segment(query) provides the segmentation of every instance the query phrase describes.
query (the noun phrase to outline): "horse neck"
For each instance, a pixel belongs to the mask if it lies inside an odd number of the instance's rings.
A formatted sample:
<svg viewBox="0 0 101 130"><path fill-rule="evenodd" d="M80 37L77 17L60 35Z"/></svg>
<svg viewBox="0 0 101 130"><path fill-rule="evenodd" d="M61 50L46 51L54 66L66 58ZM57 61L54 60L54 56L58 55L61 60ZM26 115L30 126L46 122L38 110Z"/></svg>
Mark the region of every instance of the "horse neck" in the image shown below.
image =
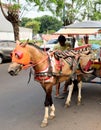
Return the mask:
<svg viewBox="0 0 101 130"><path fill-rule="evenodd" d="M48 57L47 53L39 49L34 46L29 46L28 49L29 53L30 51L31 61L32 63L35 71L38 72L36 71L41 71L45 69L46 67L47 69L48 63L48 59L47 61Z"/></svg>

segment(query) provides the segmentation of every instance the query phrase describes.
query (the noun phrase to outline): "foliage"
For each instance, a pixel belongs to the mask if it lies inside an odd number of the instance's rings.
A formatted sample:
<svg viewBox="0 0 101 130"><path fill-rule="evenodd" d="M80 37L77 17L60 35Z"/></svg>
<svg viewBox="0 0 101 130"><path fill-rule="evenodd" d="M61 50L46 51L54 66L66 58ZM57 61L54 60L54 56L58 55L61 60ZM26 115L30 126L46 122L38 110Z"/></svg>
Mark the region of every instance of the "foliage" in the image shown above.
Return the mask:
<svg viewBox="0 0 101 130"><path fill-rule="evenodd" d="M8 5L8 10L11 11L17 12L15 11L17 11L22 7L18 4L14 4L12 5Z"/></svg>
<svg viewBox="0 0 101 130"><path fill-rule="evenodd" d="M26 18L22 18L21 22L21 26L25 27L29 27L32 28L34 33L36 32L43 33L50 33L50 34L55 32L61 28L62 24L62 22L56 18L54 17L45 15L45 16L34 18L36 19Z"/></svg>
<svg viewBox="0 0 101 130"><path fill-rule="evenodd" d="M55 17L44 15L46 16L38 17L40 18L35 18L35 20L40 21L41 25L40 24L40 29L39 33L45 33L50 32L54 32L60 29L62 25L62 22L56 18Z"/></svg>
<svg viewBox="0 0 101 130"><path fill-rule="evenodd" d="M6 19L7 20L11 23L13 27L14 35L15 40L19 40L19 22L20 24L19 13L20 5L15 3L11 3L11 0L9 4L3 4L1 1L1 0L0 1L0 6L2 13ZM14 0L12 1L16 2Z"/></svg>
<svg viewBox="0 0 101 130"><path fill-rule="evenodd" d="M68 25L75 22L75 21L92 20L101 20L101 0L67 0L69 1L65 0L25 0L26 2L25 6L23 3L21 6L20 1L21 0L6 0L7 4L8 12L5 13L3 9L3 14L8 21L12 24L14 29L15 39L18 39L19 37L19 30L18 28L20 23L20 19L23 15L23 13L26 9L26 11L33 10L36 6L39 11L47 11L47 10L51 11L54 15L53 19L52 17L43 16L42 18L36 18L38 22L40 22L40 24L38 23L32 22L26 25L27 26L32 27L33 24L34 28L36 25L36 30L34 30L35 28L32 30L35 32L39 31L40 33L54 32L54 30L57 31L62 25ZM21 24L21 26L25 26L26 22L29 22L25 20L25 23ZM58 17L60 20L60 21L54 18L54 17ZM2 1L5 2L2 0L0 0L1 5L2 3ZM39 30L40 27L40 32Z"/></svg>
<svg viewBox="0 0 101 130"><path fill-rule="evenodd" d="M28 27L32 29L34 34L37 34L40 29L40 22L33 20L28 21L25 25L25 27Z"/></svg>
<svg viewBox="0 0 101 130"><path fill-rule="evenodd" d="M25 27L25 24L33 19L30 18L24 17L21 19L20 26Z"/></svg>
<svg viewBox="0 0 101 130"><path fill-rule="evenodd" d="M22 7L23 7L22 9L21 7L21 10L20 10L19 10L20 8L20 4L20 0L15 1L17 0L9 0L5 1L8 3L6 4L4 4L2 2L2 0L0 0L0 4L1 10L5 18L10 22L11 22L12 25L14 30L14 34L15 40L19 40L19 32L20 18L20 14L21 14L23 13L18 12L22 10L23 9L23 10L28 8L25 7L27 6L24 7L25 6L21 6ZM50 4L55 2L53 1L55 0L50 0L50 1L48 5L48 1L49 0L26 0L27 5L29 7L31 6L32 7L33 5L33 9L36 5L37 6L39 10L44 10L45 5L47 8L49 5ZM2 5L5 5L6 7L6 13L5 11L4 6ZM36 31L35 29L34 31Z"/></svg>
<svg viewBox="0 0 101 130"><path fill-rule="evenodd" d="M91 17L91 20L101 20L101 0L98 0L94 2L94 6Z"/></svg>
<svg viewBox="0 0 101 130"><path fill-rule="evenodd" d="M97 20L101 19L100 12L101 14L101 11L95 10L95 4L100 5L101 5L101 0L73 0L69 1L65 0L25 0L26 2L25 6L20 4L20 0L19 0L19 4L18 5L16 0L6 0L10 2L13 1L14 3L13 7L9 7L15 9L20 8L21 10L19 11L24 12L25 10L30 11L28 10L33 10L35 6L36 6L39 11L49 10L55 15L53 16L57 16L64 21L66 25L70 24L77 20L80 21L84 20L85 19L90 19ZM21 12L20 14L22 14Z"/></svg>

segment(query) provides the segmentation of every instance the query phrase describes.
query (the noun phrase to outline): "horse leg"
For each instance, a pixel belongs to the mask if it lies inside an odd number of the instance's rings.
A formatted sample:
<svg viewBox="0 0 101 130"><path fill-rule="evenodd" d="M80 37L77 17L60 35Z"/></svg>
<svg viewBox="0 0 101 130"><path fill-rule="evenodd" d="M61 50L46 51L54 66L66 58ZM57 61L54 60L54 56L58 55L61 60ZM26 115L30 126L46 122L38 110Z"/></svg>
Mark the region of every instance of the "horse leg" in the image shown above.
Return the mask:
<svg viewBox="0 0 101 130"><path fill-rule="evenodd" d="M48 114L49 108L47 107L45 107L45 111L44 118L41 124L41 127L46 127L48 124Z"/></svg>
<svg viewBox="0 0 101 130"><path fill-rule="evenodd" d="M50 107L50 114L49 119L53 119L55 116L55 107L53 103Z"/></svg>
<svg viewBox="0 0 101 130"><path fill-rule="evenodd" d="M48 120L49 116L51 120L52 119L55 117L55 108L53 103L51 94L52 92L52 88L50 89L45 90L46 94L45 103L44 102L45 107L45 111L44 118L41 124L41 127L46 127L48 124ZM50 117L49 114L49 106L51 111L50 113Z"/></svg>
<svg viewBox="0 0 101 130"><path fill-rule="evenodd" d="M69 92L65 103L65 107L66 107L70 106L71 98L73 90L74 85L72 81L71 79L71 81L68 87L69 87Z"/></svg>
<svg viewBox="0 0 101 130"><path fill-rule="evenodd" d="M78 100L77 104L80 105L81 103L81 93L82 85L82 81L79 81L78 84Z"/></svg>

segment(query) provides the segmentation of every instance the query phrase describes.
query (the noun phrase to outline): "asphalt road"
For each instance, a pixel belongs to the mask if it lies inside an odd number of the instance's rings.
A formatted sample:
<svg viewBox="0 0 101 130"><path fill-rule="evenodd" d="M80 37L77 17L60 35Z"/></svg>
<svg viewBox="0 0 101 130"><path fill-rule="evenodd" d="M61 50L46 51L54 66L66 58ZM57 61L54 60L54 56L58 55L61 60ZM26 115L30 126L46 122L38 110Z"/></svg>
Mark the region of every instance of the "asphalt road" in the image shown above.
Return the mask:
<svg viewBox="0 0 101 130"><path fill-rule="evenodd" d="M44 100L45 94L39 83L33 80L33 76L31 79L30 83L28 84L27 85L29 70L25 70L21 72L18 76L12 77L7 73L7 68L8 70L9 63L4 63L6 64L0 64L0 130L40 130L42 129L47 130L45 129L52 130L52 129L59 130L101 130L101 85L97 84L83 83L82 96L82 104L79 106L76 105L77 97L77 92L73 93L71 105L68 109L64 108L65 99L56 99L53 97L56 109L56 117L54 120L50 120L47 128L40 128L40 124L43 118L44 112ZM55 91L55 88L53 88L53 95L54 95ZM61 90L62 92L62 87Z"/></svg>

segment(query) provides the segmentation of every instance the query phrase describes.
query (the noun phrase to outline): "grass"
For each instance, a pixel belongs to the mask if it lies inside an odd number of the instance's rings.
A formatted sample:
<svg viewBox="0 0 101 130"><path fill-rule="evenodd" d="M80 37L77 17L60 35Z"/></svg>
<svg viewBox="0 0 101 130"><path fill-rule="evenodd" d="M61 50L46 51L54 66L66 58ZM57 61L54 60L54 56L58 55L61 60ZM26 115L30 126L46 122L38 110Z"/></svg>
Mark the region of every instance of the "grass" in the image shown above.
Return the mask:
<svg viewBox="0 0 101 130"><path fill-rule="evenodd" d="M92 44L99 44L101 47L101 41L99 40L89 40L89 42L87 43ZM78 42L79 47L80 46L84 45L83 44L80 39Z"/></svg>

